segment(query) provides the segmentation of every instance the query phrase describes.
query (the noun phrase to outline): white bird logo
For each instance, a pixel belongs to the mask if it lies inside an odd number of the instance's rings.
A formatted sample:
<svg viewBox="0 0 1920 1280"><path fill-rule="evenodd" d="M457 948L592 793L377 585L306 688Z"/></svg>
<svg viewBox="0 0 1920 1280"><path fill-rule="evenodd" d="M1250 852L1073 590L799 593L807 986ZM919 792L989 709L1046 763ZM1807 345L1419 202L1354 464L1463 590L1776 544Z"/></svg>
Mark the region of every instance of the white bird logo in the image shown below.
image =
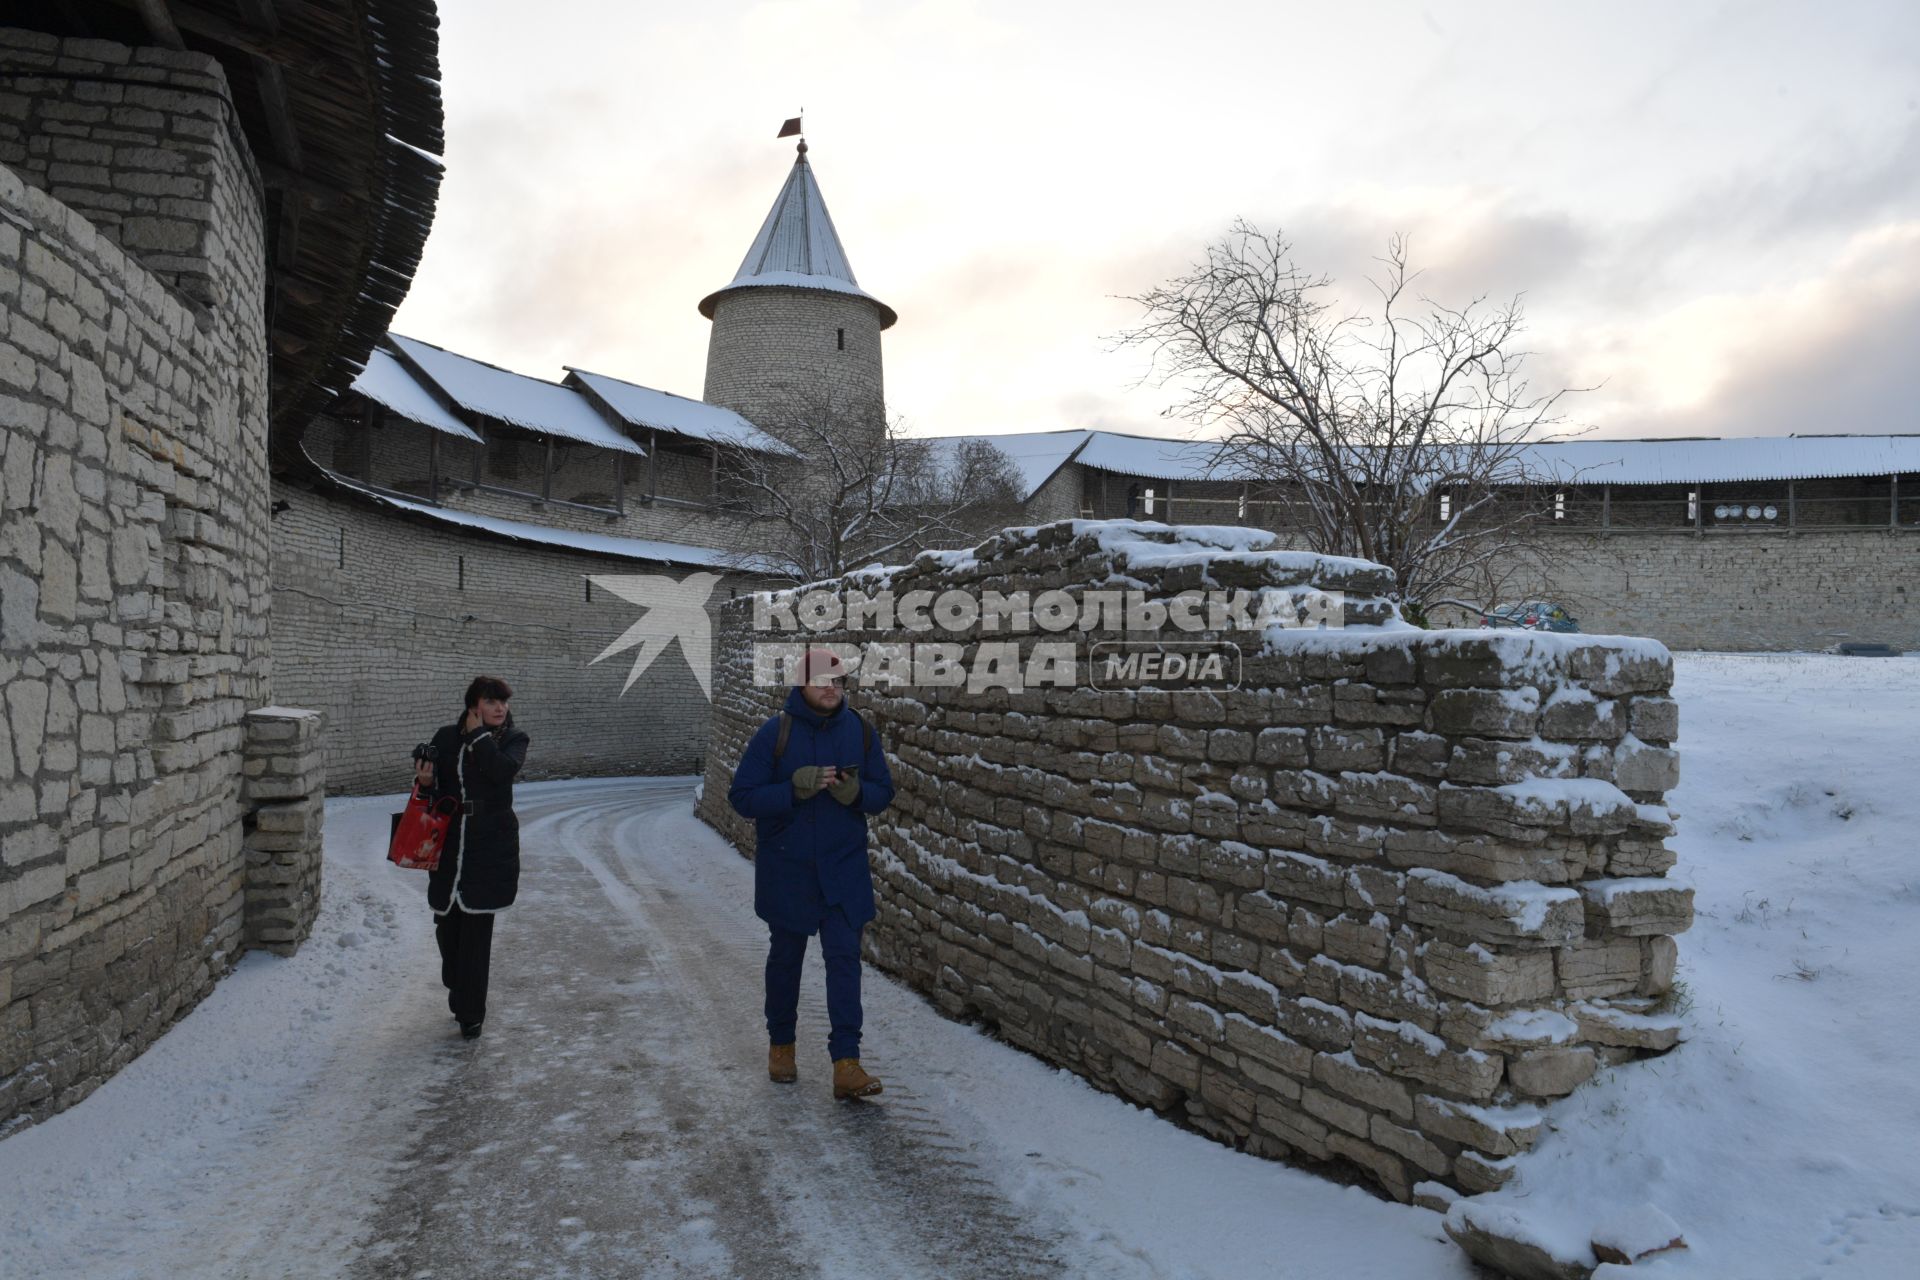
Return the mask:
<svg viewBox="0 0 1920 1280"><path fill-rule="evenodd" d="M707 698L711 701L710 674L712 652L710 619L704 605L723 575L701 571L679 581L655 575L589 576L589 580L631 603L642 606L648 611L587 665L591 665L620 652L638 646L622 695L676 638L680 643L682 654Z"/></svg>

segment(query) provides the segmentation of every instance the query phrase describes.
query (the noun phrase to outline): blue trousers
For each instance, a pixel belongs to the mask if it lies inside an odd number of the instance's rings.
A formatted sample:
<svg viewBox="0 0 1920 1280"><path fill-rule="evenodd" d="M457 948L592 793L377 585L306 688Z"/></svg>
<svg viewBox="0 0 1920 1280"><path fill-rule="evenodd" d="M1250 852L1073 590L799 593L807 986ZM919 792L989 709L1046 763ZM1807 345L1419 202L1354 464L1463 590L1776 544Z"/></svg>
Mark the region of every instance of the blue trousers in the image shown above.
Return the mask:
<svg viewBox="0 0 1920 1280"><path fill-rule="evenodd" d="M843 909L831 906L818 927L825 970L830 1029L828 1048L831 1059L859 1057L863 1015L860 994L860 950L861 928L850 923ZM765 1014L770 1044L790 1044L796 1041L797 1014L803 962L809 935L769 926L771 938L765 973Z"/></svg>

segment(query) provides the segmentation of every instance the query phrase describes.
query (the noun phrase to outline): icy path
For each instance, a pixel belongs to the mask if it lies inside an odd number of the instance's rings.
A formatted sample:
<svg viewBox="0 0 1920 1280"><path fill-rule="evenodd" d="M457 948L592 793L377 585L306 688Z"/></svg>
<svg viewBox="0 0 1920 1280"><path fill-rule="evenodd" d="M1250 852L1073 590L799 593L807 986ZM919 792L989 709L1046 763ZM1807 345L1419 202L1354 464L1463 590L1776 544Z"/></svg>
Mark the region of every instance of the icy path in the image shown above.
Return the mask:
<svg viewBox="0 0 1920 1280"><path fill-rule="evenodd" d="M877 1104L837 1104L829 1097L818 957L810 955L803 993L801 1083L781 1088L764 1080L758 984L764 933L749 911L751 867L690 814L691 779L614 779L521 787L525 869L521 903L499 921L487 1035L464 1043L446 1012L419 876L387 868L380 856L391 797L329 803L326 896L313 940L291 961L253 955L194 1013L81 1107L0 1143L0 1274L31 1276L478 1276L1219 1278L1467 1277L1468 1264L1439 1234L1437 1217L1231 1151L1178 1129L933 1013L919 998L868 971L866 1061L888 1084Z"/></svg>

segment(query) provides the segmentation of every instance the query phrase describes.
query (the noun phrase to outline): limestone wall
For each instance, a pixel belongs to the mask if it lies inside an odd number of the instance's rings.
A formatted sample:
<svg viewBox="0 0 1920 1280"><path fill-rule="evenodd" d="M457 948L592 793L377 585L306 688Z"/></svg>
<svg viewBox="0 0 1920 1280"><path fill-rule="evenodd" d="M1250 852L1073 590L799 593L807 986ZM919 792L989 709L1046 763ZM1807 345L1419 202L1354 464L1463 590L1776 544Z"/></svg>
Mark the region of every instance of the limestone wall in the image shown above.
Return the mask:
<svg viewBox="0 0 1920 1280"><path fill-rule="evenodd" d="M1920 539L1911 532L1855 531L1702 535L1654 533L1594 537L1555 535L1555 565L1537 589L1565 602L1589 632L1629 632L1655 636L1672 647L1723 650L1824 650L1843 640L1878 641L1920 650Z"/></svg>
<svg viewBox="0 0 1920 1280"><path fill-rule="evenodd" d="M396 791L410 784L410 749L459 714L465 686L479 673L499 675L513 687L515 720L532 735L525 778L695 772L706 750L707 701L678 645L660 655L628 692L622 693L635 651L588 663L643 615L642 607L586 582L589 575L658 575L678 582L701 570L535 546L410 520L303 489L277 488L275 499L286 504L273 520L275 694L281 701L325 712L324 748L329 789L352 794ZM730 575L715 584L713 598L724 601L747 581Z"/></svg>
<svg viewBox="0 0 1920 1280"><path fill-rule="evenodd" d="M224 81L211 59L4 31L0 40L0 384L0 940L0 1131L72 1104L152 1041L235 961L244 943L242 715L268 700L266 386L262 229L250 158L235 145Z"/></svg>
<svg viewBox="0 0 1920 1280"><path fill-rule="evenodd" d="M1677 781L1670 658L1658 643L1625 639L1421 631L1399 624L1381 597L1391 578L1376 566L1245 546L1247 530L1174 530L1112 522L1009 531L968 555L926 555L888 579L894 590L1088 591L1133 583L1153 598L1216 584L1284 593L1311 583L1347 594L1349 630L1238 632L1248 656L1239 688L1089 688L1083 659L1074 688L867 688L853 702L879 719L899 788L894 808L874 823L872 858L882 907L867 952L952 1015L981 1019L1009 1041L1219 1138L1271 1156L1344 1161L1402 1200L1425 1181L1476 1192L1500 1185L1541 1130L1538 1102L1568 1093L1601 1066L1674 1044L1679 1023L1659 1014L1691 910L1690 891L1668 882L1666 791ZM725 805L729 776L747 737L786 692L753 686L748 602L735 602L723 627L702 815L751 853L751 828ZM1110 633L1077 635L1081 650Z"/></svg>
<svg viewBox="0 0 1920 1280"><path fill-rule="evenodd" d="M831 407L851 421L871 421L877 437L883 415L884 387L880 319L877 307L869 300L848 294L783 287L756 287L723 293L715 302L702 400L735 410L764 430L780 436L785 420L810 407L830 388L834 396ZM798 437L790 442L806 452L818 442Z"/></svg>

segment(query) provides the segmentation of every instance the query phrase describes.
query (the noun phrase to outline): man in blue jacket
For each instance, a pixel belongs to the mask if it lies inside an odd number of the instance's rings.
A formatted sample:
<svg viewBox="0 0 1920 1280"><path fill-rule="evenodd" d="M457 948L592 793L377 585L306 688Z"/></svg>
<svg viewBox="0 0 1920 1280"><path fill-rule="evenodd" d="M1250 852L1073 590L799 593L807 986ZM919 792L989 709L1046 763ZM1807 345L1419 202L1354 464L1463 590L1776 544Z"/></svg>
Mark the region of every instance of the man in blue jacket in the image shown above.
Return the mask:
<svg viewBox="0 0 1920 1280"><path fill-rule="evenodd" d="M811 648L802 659L799 682L789 693L784 711L759 727L734 772L728 798L735 811L756 821L755 912L769 924L771 939L765 971L765 1013L770 1041L768 1069L771 1080L785 1084L796 1080L795 1046L799 989L807 937L818 930L825 964L834 1096L841 1099L880 1094L882 1083L861 1069L860 941L862 928L876 916L874 892L867 856L867 815L881 813L892 802L894 787L878 733L845 702L845 667L831 651Z"/></svg>

